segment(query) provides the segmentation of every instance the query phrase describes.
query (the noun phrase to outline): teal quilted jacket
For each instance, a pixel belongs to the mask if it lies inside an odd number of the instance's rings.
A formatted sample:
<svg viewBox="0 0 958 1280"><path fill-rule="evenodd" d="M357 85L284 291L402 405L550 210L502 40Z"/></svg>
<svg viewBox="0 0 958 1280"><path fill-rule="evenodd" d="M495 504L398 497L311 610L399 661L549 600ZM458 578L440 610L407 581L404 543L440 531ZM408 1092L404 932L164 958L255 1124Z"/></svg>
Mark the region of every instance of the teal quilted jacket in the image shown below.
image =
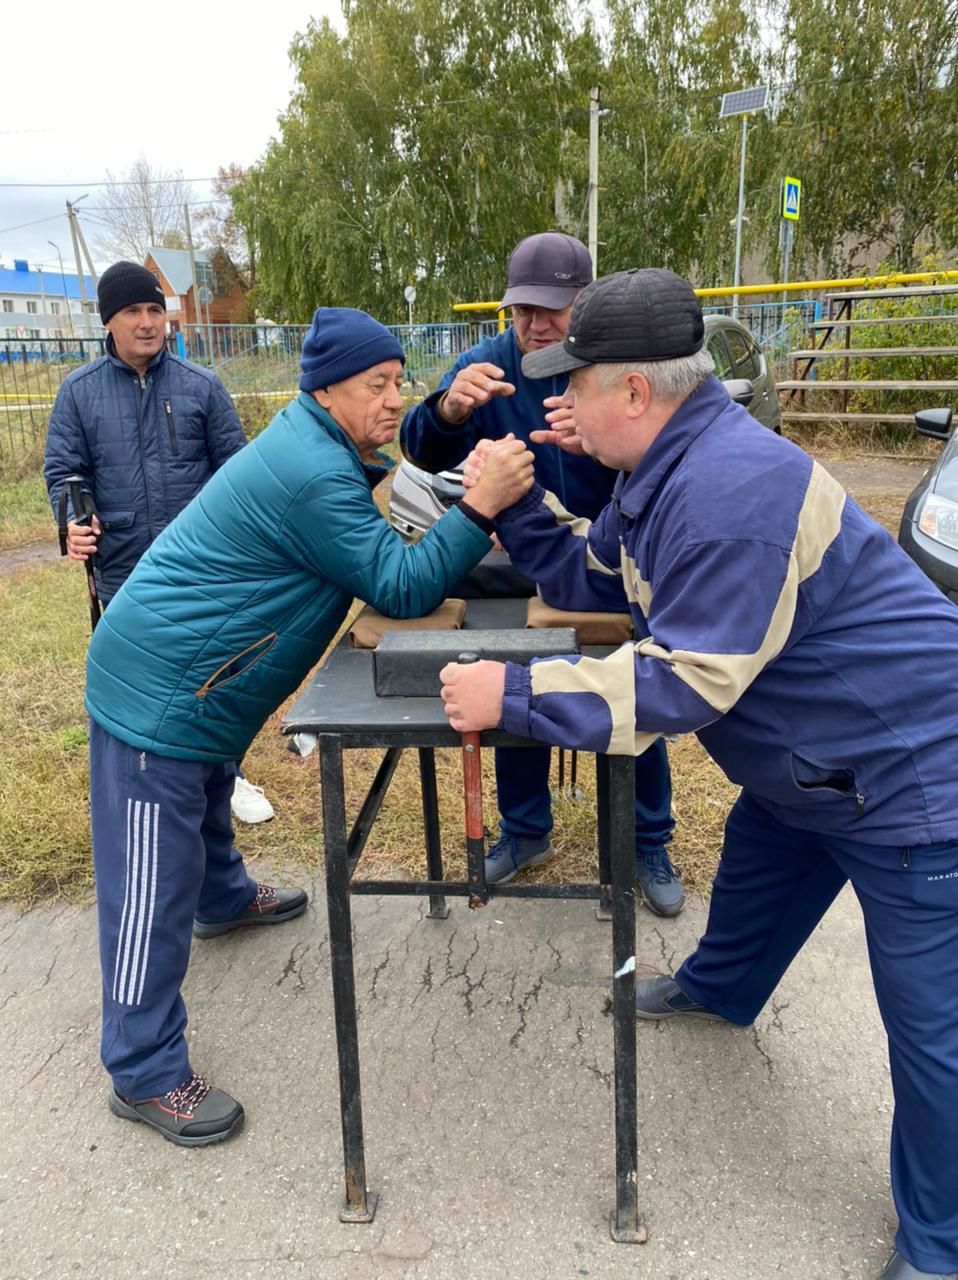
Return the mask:
<svg viewBox="0 0 958 1280"><path fill-rule="evenodd" d="M215 762L239 759L269 715L298 687L335 635L356 597L391 617L416 617L432 610L491 547L487 534L455 507L415 546L406 546L378 511L371 491L390 465L364 465L349 438L311 396L302 392L256 439L229 460L151 546L103 615L89 646L85 704L92 718L121 741L164 756Z"/></svg>

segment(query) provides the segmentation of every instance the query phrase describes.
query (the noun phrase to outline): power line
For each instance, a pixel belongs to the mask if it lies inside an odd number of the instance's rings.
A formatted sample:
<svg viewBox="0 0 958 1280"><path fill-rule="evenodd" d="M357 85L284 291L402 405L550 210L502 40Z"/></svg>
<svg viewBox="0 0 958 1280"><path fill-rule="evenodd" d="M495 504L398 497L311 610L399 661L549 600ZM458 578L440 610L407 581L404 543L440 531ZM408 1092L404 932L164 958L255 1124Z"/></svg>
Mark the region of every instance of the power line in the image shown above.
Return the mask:
<svg viewBox="0 0 958 1280"><path fill-rule="evenodd" d="M0 229L0 234L4 234L22 229L60 218L66 215L61 213L22 224Z"/></svg>
<svg viewBox="0 0 958 1280"><path fill-rule="evenodd" d="M67 181L31 183L27 182L0 183L0 188L66 188L91 187L136 186L144 185L140 180L130 180L111 179L107 180L87 182L78 180ZM149 179L147 185L152 186L177 183L194 183L213 182L218 180L218 175L213 177L200 177L188 178L184 177L154 178Z"/></svg>

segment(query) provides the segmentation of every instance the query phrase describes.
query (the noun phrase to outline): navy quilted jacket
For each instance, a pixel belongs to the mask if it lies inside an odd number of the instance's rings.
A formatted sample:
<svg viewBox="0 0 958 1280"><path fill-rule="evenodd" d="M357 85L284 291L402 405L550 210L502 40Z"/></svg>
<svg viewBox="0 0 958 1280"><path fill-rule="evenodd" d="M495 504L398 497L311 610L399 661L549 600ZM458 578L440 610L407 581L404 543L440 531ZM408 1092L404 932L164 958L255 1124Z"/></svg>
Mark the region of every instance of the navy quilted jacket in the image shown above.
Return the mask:
<svg viewBox="0 0 958 1280"><path fill-rule="evenodd" d="M243 430L229 395L215 374L161 350L142 377L117 357L111 335L106 342L109 354L70 374L60 387L48 427L44 474L55 517L64 480L71 475L80 475L91 492L104 530L94 560L100 596L105 603L112 598L151 543L197 493L215 471L246 443Z"/></svg>

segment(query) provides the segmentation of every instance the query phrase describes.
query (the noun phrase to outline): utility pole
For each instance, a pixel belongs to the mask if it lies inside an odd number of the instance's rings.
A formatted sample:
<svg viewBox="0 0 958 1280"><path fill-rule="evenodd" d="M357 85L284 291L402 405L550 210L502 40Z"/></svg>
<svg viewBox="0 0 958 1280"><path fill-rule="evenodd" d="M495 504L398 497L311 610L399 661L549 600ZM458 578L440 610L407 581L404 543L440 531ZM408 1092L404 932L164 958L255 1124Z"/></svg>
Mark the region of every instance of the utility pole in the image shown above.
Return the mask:
<svg viewBox="0 0 958 1280"><path fill-rule="evenodd" d="M95 268L78 219L75 218L75 224L76 232L81 248L89 269L89 273L93 282L94 288L98 288L98 275Z"/></svg>
<svg viewBox="0 0 958 1280"><path fill-rule="evenodd" d="M189 255L195 315L195 330L198 335L201 319L199 293L190 218L188 204L184 203L184 211L186 235Z"/></svg>
<svg viewBox="0 0 958 1280"><path fill-rule="evenodd" d="M87 337L92 338L92 325L91 316L87 308L87 301L85 279L81 259L74 208L70 201L66 201L66 208L74 251L81 305Z"/></svg>
<svg viewBox="0 0 958 1280"><path fill-rule="evenodd" d="M63 295L69 329L69 336L74 339L76 336L71 306L66 284L62 258L59 248L51 239L47 243L56 250L60 268L61 282Z"/></svg>
<svg viewBox="0 0 958 1280"><path fill-rule="evenodd" d="M38 263L36 269L39 277L40 295L40 314L46 317L46 304L45 289L42 265ZM41 337L47 337L45 322L41 333Z"/></svg>
<svg viewBox="0 0 958 1280"><path fill-rule="evenodd" d="M590 91L589 144L589 183L588 206L588 242L594 277L598 275L597 266L597 246L598 157L599 109L599 86L594 86Z"/></svg>

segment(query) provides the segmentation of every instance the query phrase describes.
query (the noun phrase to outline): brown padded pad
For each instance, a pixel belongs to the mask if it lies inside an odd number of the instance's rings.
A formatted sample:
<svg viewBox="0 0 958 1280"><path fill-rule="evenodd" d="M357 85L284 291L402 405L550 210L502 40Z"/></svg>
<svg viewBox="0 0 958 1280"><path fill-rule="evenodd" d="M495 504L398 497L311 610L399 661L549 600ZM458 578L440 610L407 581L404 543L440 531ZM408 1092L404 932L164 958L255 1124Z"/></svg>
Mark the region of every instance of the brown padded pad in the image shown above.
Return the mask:
<svg viewBox="0 0 958 1280"><path fill-rule="evenodd" d="M418 630L448 631L461 629L466 610L466 603L464 599L449 598L430 614L421 617L401 619L389 618L367 605L356 618L348 633L351 647L363 649L375 649L384 632L393 631Z"/></svg>
<svg viewBox="0 0 958 1280"><path fill-rule="evenodd" d="M538 596L528 600L526 628L573 628L581 645L618 645L633 639L631 616L627 613L566 611L547 606Z"/></svg>

